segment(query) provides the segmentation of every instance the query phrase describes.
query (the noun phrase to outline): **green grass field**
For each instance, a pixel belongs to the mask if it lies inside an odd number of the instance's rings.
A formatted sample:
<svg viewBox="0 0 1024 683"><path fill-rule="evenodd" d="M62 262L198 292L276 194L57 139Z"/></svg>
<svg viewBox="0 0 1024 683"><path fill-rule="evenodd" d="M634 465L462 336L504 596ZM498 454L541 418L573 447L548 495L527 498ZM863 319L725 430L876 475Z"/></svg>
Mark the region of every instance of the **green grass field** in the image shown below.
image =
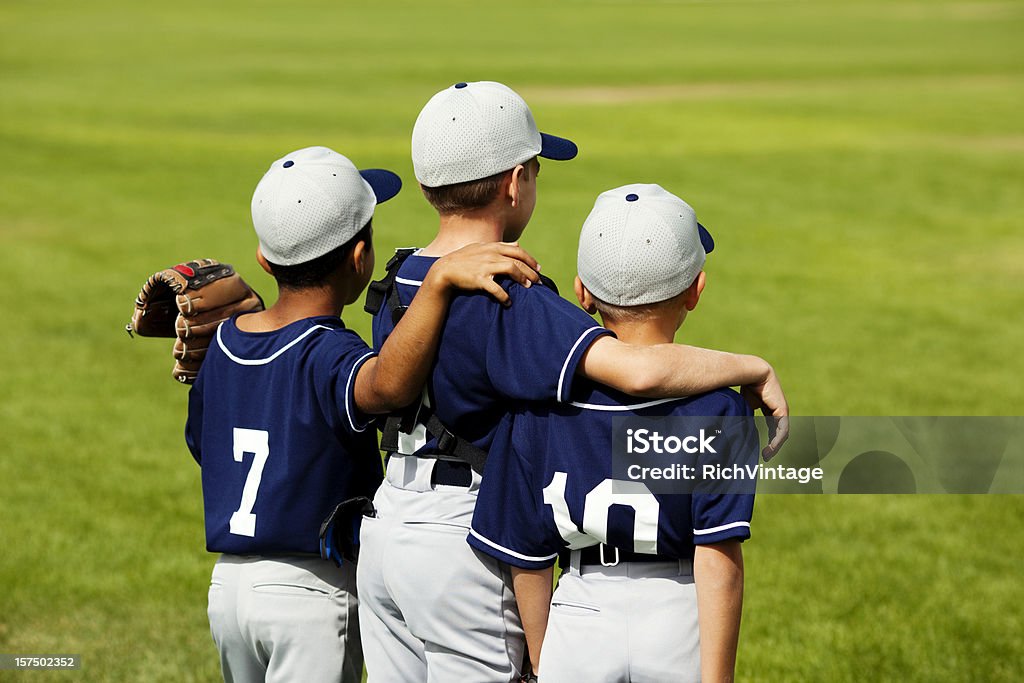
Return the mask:
<svg viewBox="0 0 1024 683"><path fill-rule="evenodd" d="M159 267L203 255L231 262L262 292L273 295L272 284L255 263L248 199L268 163L290 150L312 144L330 145L365 166L394 167L410 189L381 209L375 222L378 253L427 240L434 228L432 212L413 187L408 140L417 111L434 92L458 80L496 79L512 85L530 101L542 129L574 138L582 150L577 161L544 165L538 209L523 242L567 291L574 273L576 233L598 192L628 182L658 182L686 198L717 237L705 296L684 330L687 342L765 355L781 372L795 413L809 415L1014 415L1024 410L1024 235L1019 228L1024 211L1024 2L854 2L386 2L7 2L0 5L0 343L5 351L0 391L0 653L82 653L82 671L62 674L0 672L0 680L214 681L220 674L204 611L212 555L205 554L198 472L183 444L186 391L169 380L169 344L124 335L132 300L145 276ZM1024 587L1019 566L1024 539L1024 501L1019 497L764 496L758 500L753 539L746 545L747 587L738 675L745 681L1018 681L1024 679ZM344 318L365 336L369 317L354 308Z"/></svg>

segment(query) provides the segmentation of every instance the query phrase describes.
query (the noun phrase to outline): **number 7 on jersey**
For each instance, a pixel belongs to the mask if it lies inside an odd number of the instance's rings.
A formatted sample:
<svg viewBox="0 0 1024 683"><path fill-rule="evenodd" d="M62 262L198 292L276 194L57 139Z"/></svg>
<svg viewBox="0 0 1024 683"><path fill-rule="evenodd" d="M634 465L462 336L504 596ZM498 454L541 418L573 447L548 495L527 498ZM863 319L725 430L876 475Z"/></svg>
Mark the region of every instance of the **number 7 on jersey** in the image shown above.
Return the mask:
<svg viewBox="0 0 1024 683"><path fill-rule="evenodd" d="M243 462L244 453L253 453L253 460L244 484L240 505L230 518L229 530L232 534L251 537L255 536L256 516L253 512L264 468L269 452L269 435L268 431L239 428L233 428L233 457L236 462Z"/></svg>

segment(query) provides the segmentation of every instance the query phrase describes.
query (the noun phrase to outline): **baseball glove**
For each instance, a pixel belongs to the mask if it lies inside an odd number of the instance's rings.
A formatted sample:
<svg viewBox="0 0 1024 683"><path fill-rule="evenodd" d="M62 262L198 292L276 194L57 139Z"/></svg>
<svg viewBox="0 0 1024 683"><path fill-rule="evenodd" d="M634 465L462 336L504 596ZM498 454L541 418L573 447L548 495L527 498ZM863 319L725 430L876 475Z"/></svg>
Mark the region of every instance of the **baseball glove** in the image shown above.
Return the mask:
<svg viewBox="0 0 1024 683"><path fill-rule="evenodd" d="M212 259L198 259L157 272L147 279L135 301L135 310L126 329L130 336L134 333L141 336L174 338L173 355L176 361L171 375L180 382L187 384L194 382L211 340L219 324L237 313L264 310L263 300L235 271L231 266Z"/></svg>

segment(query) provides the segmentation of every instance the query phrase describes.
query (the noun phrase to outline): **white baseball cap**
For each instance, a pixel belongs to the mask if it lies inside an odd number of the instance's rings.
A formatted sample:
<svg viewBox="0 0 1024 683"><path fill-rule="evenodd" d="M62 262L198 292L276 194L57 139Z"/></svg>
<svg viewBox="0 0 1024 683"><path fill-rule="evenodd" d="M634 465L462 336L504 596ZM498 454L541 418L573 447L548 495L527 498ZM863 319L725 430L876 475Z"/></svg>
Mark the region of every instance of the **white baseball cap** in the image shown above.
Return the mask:
<svg viewBox="0 0 1024 683"><path fill-rule="evenodd" d="M426 187L438 187L481 179L513 168L536 156L558 160L568 160L577 156L577 146L569 140L539 132L530 110L525 101L509 87L496 81L459 82L434 95L423 108L416 121L412 136L412 157L416 179Z"/></svg>
<svg viewBox="0 0 1024 683"><path fill-rule="evenodd" d="M579 277L588 290L601 301L618 306L635 306L660 302L676 296L692 284L704 266L706 254L713 250L714 242L710 234L697 220L694 210L683 200L655 184L631 184L604 192L597 199L581 230L577 266Z"/></svg>
<svg viewBox="0 0 1024 683"><path fill-rule="evenodd" d="M401 179L393 172L381 169L358 170L348 158L328 148L316 146L297 150L274 162L256 187L251 204L252 219L263 255L272 264L288 266L308 262L346 243L371 220L376 205L395 196L401 188Z"/></svg>

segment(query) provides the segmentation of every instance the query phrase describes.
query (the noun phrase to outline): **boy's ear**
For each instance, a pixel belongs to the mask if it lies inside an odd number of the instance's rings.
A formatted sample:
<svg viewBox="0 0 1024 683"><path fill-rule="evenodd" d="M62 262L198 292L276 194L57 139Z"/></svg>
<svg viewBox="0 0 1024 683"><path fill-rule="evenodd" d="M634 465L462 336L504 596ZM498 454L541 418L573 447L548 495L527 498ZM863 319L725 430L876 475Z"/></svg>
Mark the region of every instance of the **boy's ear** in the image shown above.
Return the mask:
<svg viewBox="0 0 1024 683"><path fill-rule="evenodd" d="M526 172L525 166L521 164L511 170L509 184L506 192L513 208L518 206L520 199L521 189L520 185Z"/></svg>
<svg viewBox="0 0 1024 683"><path fill-rule="evenodd" d="M695 309L706 284L706 275L704 271L701 271L695 280L684 292L684 303L687 310L691 311Z"/></svg>
<svg viewBox="0 0 1024 683"><path fill-rule="evenodd" d="M588 313L593 315L598 311L594 302L594 297L585 286L577 274L574 281L574 290L581 307Z"/></svg>
<svg viewBox="0 0 1024 683"><path fill-rule="evenodd" d="M369 261L370 245L369 240L364 239L357 242L353 247L351 253L351 263L355 271L362 274L368 267L372 268L373 264Z"/></svg>
<svg viewBox="0 0 1024 683"><path fill-rule="evenodd" d="M264 271L272 276L273 274L271 269L269 263L263 254L261 249L259 245L257 245L256 255L256 259L258 263Z"/></svg>

